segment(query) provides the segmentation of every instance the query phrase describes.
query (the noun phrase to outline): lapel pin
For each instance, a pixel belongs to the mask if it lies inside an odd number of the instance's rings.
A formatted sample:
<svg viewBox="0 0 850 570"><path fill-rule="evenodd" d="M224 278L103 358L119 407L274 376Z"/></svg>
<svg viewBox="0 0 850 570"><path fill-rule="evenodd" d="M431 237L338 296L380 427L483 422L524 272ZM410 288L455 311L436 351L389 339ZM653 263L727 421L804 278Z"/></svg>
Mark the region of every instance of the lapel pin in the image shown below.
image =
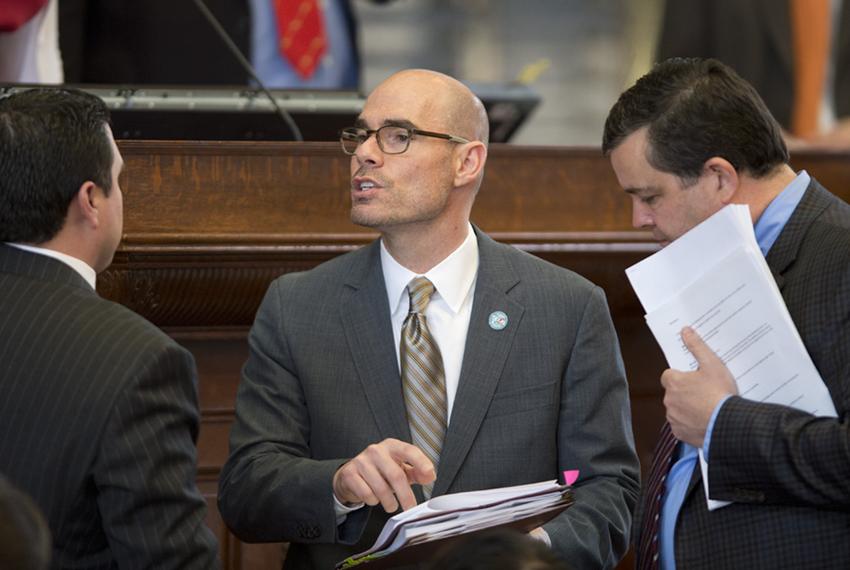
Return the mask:
<svg viewBox="0 0 850 570"><path fill-rule="evenodd" d="M497 331L502 330L507 326L508 322L508 318L507 314L502 311L494 311L489 315L488 322L490 328Z"/></svg>

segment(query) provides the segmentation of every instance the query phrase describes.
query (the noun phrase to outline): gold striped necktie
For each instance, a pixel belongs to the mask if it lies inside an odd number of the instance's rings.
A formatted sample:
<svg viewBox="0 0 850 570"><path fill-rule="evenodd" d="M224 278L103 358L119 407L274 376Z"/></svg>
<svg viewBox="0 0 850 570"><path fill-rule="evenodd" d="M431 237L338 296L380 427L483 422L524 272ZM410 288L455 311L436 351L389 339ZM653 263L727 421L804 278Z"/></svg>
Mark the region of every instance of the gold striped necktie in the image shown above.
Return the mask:
<svg viewBox="0 0 850 570"><path fill-rule="evenodd" d="M415 277L407 286L411 306L402 327L400 347L401 373L406 408L413 444L420 448L433 463L436 471L447 425L447 404L443 360L438 347L427 326L425 311L435 290L434 286L426 277ZM433 485L422 485L425 496L430 498Z"/></svg>

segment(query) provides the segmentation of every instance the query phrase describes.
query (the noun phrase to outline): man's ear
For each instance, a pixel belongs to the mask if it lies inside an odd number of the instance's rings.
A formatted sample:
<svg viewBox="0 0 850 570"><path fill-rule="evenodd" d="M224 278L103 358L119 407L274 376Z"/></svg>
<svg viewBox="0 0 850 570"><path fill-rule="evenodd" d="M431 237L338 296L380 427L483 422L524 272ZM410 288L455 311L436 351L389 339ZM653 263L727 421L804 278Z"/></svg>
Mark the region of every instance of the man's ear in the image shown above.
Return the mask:
<svg viewBox="0 0 850 570"><path fill-rule="evenodd" d="M81 185L72 202L69 213L69 218L74 219L86 224L95 230L99 225L99 209L101 205L102 192L93 181L86 181Z"/></svg>
<svg viewBox="0 0 850 570"><path fill-rule="evenodd" d="M725 159L720 157L712 157L705 162L703 168L703 177L709 177L711 183L716 190L718 194L717 196L724 205L732 203L739 187L740 181L737 171L731 163Z"/></svg>
<svg viewBox="0 0 850 570"><path fill-rule="evenodd" d="M474 141L462 144L455 154L455 172L454 183L456 187L461 187L469 184L479 177L484 167L487 156L487 148L481 141Z"/></svg>

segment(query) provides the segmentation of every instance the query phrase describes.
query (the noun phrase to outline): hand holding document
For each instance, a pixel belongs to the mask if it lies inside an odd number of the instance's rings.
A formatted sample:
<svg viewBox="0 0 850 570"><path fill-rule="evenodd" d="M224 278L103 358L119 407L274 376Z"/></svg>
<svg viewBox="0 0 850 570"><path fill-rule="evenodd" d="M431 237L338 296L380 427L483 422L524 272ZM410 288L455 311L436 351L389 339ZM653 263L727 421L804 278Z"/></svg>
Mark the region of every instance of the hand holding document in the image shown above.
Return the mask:
<svg viewBox="0 0 850 570"><path fill-rule="evenodd" d="M836 416L836 411L827 389L806 350L756 241L748 207L730 204L662 250L628 269L627 275L646 312L646 319L671 368L685 371L697 369L697 363L683 343L680 334L683 327L691 326L722 361L735 379L740 396L757 401L790 406L818 416ZM711 510L729 503L709 500L708 493L707 465L699 451L707 501Z"/></svg>
<svg viewBox="0 0 850 570"><path fill-rule="evenodd" d="M400 564L414 562L424 556L422 552L417 552L416 547L425 543L443 540L495 526L509 525L528 531L546 522L573 503L573 499L568 486L554 480L531 484L438 496L390 518L372 547L339 563L338 570L373 561L369 568L383 567L383 563Z"/></svg>

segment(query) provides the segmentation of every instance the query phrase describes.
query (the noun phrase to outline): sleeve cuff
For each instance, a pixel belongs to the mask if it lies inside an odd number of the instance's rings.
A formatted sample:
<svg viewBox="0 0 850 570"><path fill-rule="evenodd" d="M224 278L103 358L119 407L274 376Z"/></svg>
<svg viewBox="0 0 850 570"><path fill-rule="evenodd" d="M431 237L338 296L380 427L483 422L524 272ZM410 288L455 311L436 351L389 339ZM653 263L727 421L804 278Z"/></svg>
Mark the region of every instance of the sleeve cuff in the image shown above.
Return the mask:
<svg viewBox="0 0 850 570"><path fill-rule="evenodd" d="M341 525L346 519L348 514L364 507L366 503L360 503L350 506L343 504L333 493L334 503L334 510L336 517L337 526Z"/></svg>
<svg viewBox="0 0 850 570"><path fill-rule="evenodd" d="M708 424L702 448L704 458L707 464L709 460L709 450L713 429L721 408L723 404L733 395L729 394L719 401L714 409Z"/></svg>
<svg viewBox="0 0 850 570"><path fill-rule="evenodd" d="M551 539L547 531L542 527L537 527L528 533L530 537L543 543L548 547L551 548L552 544Z"/></svg>

